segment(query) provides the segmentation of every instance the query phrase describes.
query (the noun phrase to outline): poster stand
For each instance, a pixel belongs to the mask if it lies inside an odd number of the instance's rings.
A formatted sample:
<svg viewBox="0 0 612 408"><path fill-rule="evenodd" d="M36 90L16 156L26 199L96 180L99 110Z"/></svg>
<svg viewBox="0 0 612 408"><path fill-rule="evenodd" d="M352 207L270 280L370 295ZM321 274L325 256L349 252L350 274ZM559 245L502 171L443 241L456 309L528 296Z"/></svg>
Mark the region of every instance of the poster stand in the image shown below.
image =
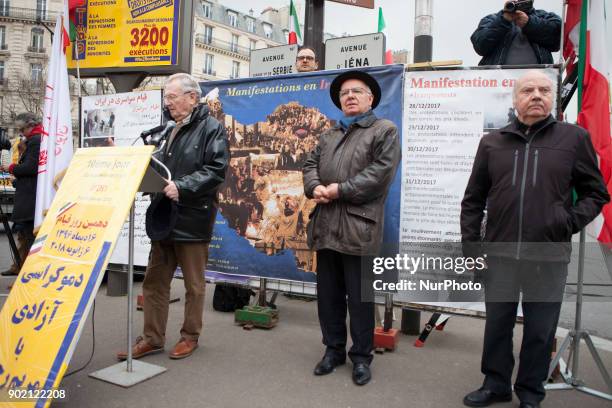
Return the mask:
<svg viewBox="0 0 612 408"><path fill-rule="evenodd" d="M133 360L132 351L133 321L133 283L134 261L134 203L130 209L129 224L129 245L127 286L128 292L128 302L127 306L128 310L127 329L127 357L126 361L118 363L106 368L89 374L90 377L127 388L149 379L168 370L164 367ZM149 165L138 190L140 192L148 193L161 192L166 184L166 179L171 179L170 171L159 161L152 156L152 160L166 172L167 177L165 178Z"/></svg>
<svg viewBox="0 0 612 408"><path fill-rule="evenodd" d="M598 352L588 332L582 328L582 312L584 277L585 241L585 232L583 229L580 234L580 238L576 302L575 323L573 330L569 332L552 361L549 367L548 378L550 378L556 366L562 362L561 356L568 349L572 365L571 372L565 364L561 364L562 368L561 372L564 383L548 384L544 387L548 390L568 390L573 389L604 399L612 401L612 381ZM584 381L579 378L580 348L581 340L584 340L610 392L607 393L590 388L586 386Z"/></svg>

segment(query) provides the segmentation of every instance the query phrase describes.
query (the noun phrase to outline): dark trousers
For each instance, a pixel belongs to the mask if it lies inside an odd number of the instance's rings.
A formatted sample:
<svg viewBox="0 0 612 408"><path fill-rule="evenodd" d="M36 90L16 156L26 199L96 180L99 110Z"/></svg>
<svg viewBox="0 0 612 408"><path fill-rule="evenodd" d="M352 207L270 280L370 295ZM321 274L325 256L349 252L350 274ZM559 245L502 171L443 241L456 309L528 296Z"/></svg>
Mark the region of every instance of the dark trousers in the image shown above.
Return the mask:
<svg viewBox="0 0 612 408"><path fill-rule="evenodd" d="M519 297L519 293L523 294L522 305L524 321L523 336L519 359L519 367L515 383L514 390L521 401L535 403L542 401L545 396L544 384L546 380L551 357L552 348L558 322L562 298L567 275L567 264L554 262L532 262L508 260L496 258L487 260L489 267L485 274L486 321L481 370L485 377L483 386L498 393L511 393L511 378L515 360L513 354L513 331L516 319Z"/></svg>
<svg viewBox="0 0 612 408"><path fill-rule="evenodd" d="M12 266L11 264L10 270L15 273L19 273L20 270L23 265L34 242L35 238L33 231L33 224L27 223L29 224L21 224L17 227L15 227L17 238L17 250L20 258L21 264L18 265L15 261Z"/></svg>
<svg viewBox="0 0 612 408"><path fill-rule="evenodd" d="M374 312L374 302L362 302L362 284L361 279L362 257L344 254L330 250L318 250L317 255L317 302L319 319L323 337L323 343L326 347L326 354L330 354L339 359L344 360L346 351L347 335L346 321L347 313L347 306L350 317L350 328L351 338L353 343L348 353L349 357L353 363L365 363L369 364L372 360L373 341L375 321Z"/></svg>

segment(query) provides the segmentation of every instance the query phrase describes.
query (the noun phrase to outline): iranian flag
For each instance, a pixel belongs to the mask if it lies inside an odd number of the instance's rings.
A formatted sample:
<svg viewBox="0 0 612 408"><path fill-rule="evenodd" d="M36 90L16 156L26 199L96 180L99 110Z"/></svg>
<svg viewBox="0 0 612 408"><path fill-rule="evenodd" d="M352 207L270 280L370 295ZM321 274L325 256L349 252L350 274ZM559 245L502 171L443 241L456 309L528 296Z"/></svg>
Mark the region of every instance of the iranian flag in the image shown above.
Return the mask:
<svg viewBox="0 0 612 408"><path fill-rule="evenodd" d="M60 181L67 169L73 154L73 147L71 117L71 106L68 76L65 54L66 38L65 19L58 17L55 28L45 90L45 96L43 114L43 134L41 139L38 172L34 228L36 232L40 227L44 217L51 204L59 185Z"/></svg>
<svg viewBox="0 0 612 408"><path fill-rule="evenodd" d="M298 44L298 38L301 43L302 39L299 21L296 9L294 5L293 0L290 0L290 12L289 31L288 44Z"/></svg>
<svg viewBox="0 0 612 408"><path fill-rule="evenodd" d="M571 52L579 56L578 70L578 124L587 129L591 135L592 141L598 156L600 169L609 192L612 192L612 152L610 122L610 89L607 63L605 21L605 2L601 0L590 1L570 0L566 20L566 38L572 45L564 48L564 56L571 56ZM590 227L594 236L601 242L612 243L612 206L608 203L604 208L601 215Z"/></svg>
<svg viewBox="0 0 612 408"><path fill-rule="evenodd" d="M383 13L382 7L379 7L378 21L378 25L377 32L382 33L386 27L386 23L384 18ZM393 55L391 50L386 50L385 55L385 64L393 64Z"/></svg>

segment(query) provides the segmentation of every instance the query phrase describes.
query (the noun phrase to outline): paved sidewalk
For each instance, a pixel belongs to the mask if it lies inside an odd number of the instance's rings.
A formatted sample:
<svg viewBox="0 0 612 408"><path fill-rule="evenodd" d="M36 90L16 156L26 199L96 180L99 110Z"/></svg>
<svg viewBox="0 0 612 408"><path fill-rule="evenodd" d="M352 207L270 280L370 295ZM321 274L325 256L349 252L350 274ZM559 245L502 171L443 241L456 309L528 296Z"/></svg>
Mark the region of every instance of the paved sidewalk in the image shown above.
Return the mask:
<svg viewBox="0 0 612 408"><path fill-rule="evenodd" d="M145 357L143 361L168 367L166 373L128 389L116 386L88 377L89 373L116 364L115 353L125 347L126 331L126 297L113 298L105 295L106 288L102 287L97 297L95 314L96 346L93 360L85 370L64 379L61 386L67 390L69 401L51 405L61 407L208 407L330 408L343 407L409 407L426 408L461 407L464 394L478 387L482 380L479 370L484 321L476 318L452 317L443 332L433 332L423 349L413 347L415 336L402 336L397 351L374 356L372 383L359 388L352 383L350 363L338 368L336 372L324 377L314 377L311 372L323 353L315 303L278 297L280 323L275 329L246 331L233 324L233 315L213 311L211 305L214 285L208 285L204 329L199 349L186 360L170 360L167 353L178 339L183 310L183 301L171 305L166 353ZM612 403L574 391L551 391L544 403L544 407L609 408ZM88 359L92 344L90 315L68 371L79 367ZM589 386L602 390L604 385L586 348L582 347L581 376ZM174 280L171 293L184 299L182 281ZM142 312L135 312L135 335L139 334L142 327ZM612 372L612 352L600 350L606 365ZM10 279L0 278L0 293L4 293ZM519 407L516 397L514 402L496 405L501 408ZM519 324L516 330L515 346L519 346L522 328ZM136 284L136 293L140 292L140 284ZM423 314L422 323L430 317ZM5 301L0 296L0 305Z"/></svg>

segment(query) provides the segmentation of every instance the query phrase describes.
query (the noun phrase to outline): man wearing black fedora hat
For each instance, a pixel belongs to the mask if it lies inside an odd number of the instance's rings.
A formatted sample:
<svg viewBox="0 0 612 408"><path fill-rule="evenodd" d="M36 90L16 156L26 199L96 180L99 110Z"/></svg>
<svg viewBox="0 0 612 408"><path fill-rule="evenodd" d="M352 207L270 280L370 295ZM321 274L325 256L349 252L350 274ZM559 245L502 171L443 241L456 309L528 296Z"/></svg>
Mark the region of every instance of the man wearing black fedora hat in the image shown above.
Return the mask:
<svg viewBox="0 0 612 408"><path fill-rule="evenodd" d="M380 103L381 88L373 77L363 71L348 71L336 77L329 88L332 102L344 113L338 125L322 134L316 147L304 164L303 173L305 194L317 203L307 228L309 247L317 252L317 286L319 319L326 351L322 359L315 367L314 375L330 374L335 367L345 363L347 334L346 321L347 307L350 317L350 330L353 343L348 353L353 365L352 377L355 384L364 385L370 381L374 330L374 304L371 298L362 298L362 289L367 293L373 288L362 285L362 262L378 252L382 240L385 200L401 157L400 143L397 127L389 120L377 118L372 110Z"/></svg>

